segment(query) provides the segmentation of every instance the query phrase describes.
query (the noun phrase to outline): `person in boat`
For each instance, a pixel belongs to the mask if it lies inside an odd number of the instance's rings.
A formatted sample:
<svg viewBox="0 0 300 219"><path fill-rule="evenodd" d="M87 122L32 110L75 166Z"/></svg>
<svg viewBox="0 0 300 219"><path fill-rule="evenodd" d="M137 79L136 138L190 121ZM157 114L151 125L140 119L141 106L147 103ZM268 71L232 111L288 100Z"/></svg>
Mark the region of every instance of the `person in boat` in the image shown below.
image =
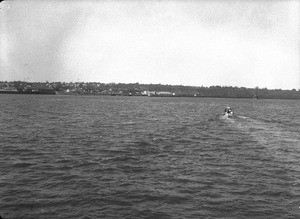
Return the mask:
<svg viewBox="0 0 300 219"><path fill-rule="evenodd" d="M232 108L231 110L231 106L230 108L229 106L225 108L225 113L229 114L233 113Z"/></svg>

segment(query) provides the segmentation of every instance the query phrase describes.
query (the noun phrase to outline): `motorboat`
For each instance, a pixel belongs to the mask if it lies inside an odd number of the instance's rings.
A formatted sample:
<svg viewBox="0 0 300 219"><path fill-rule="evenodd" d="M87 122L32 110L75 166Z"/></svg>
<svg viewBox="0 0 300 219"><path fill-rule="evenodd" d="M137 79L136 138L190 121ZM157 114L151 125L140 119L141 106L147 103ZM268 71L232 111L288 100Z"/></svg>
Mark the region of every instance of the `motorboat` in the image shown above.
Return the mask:
<svg viewBox="0 0 300 219"><path fill-rule="evenodd" d="M227 117L233 117L233 113L234 114L232 109L230 107L226 107L225 110L224 116Z"/></svg>

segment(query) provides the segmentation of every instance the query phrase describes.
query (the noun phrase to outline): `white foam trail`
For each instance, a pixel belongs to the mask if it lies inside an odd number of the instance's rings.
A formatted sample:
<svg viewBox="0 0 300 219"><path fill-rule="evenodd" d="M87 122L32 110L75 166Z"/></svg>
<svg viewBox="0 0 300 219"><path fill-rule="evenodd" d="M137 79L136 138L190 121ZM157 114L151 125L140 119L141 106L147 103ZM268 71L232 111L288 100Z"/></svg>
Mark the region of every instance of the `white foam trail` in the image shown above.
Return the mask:
<svg viewBox="0 0 300 219"><path fill-rule="evenodd" d="M241 116L236 116L239 118L245 119L249 119L251 117Z"/></svg>

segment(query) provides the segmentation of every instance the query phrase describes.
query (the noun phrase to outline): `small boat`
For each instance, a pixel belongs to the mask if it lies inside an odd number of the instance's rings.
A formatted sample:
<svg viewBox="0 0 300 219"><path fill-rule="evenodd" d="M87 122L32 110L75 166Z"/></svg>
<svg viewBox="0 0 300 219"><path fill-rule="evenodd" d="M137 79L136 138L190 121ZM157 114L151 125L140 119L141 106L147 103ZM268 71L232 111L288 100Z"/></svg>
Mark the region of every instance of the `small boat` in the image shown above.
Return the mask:
<svg viewBox="0 0 300 219"><path fill-rule="evenodd" d="M225 109L225 113L224 116L227 117L233 117L233 113L234 114L232 109L230 107L226 107Z"/></svg>

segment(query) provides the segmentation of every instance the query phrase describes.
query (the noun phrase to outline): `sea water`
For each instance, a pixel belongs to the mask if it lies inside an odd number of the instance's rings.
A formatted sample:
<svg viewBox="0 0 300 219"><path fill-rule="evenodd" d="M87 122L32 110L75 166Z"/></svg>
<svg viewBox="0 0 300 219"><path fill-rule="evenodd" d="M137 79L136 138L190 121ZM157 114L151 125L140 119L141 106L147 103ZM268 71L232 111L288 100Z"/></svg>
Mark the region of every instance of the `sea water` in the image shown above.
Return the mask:
<svg viewBox="0 0 300 219"><path fill-rule="evenodd" d="M4 218L168 218L300 218L300 102L293 100L262 100L238 99L132 97L88 96L70 96L8 95L0 95L0 215ZM224 118L222 114L226 106L231 106L236 114L233 118Z"/></svg>

